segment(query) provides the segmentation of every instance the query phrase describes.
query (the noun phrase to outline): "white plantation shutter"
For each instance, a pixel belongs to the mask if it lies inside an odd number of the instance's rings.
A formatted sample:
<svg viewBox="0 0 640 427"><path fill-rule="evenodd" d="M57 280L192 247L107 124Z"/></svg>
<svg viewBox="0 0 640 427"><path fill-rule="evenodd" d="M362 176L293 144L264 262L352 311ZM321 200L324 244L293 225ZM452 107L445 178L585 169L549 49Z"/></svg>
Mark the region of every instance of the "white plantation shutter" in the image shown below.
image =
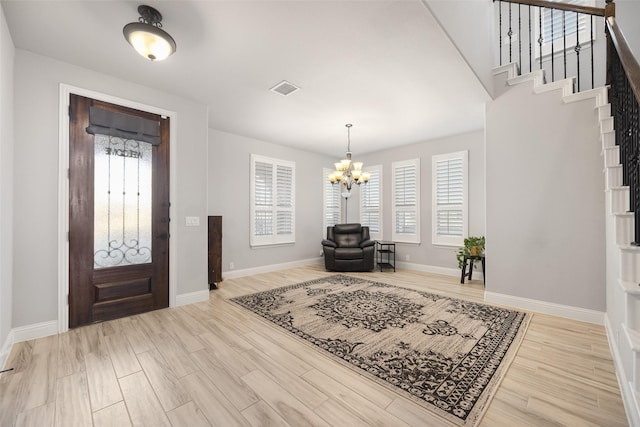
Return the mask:
<svg viewBox="0 0 640 427"><path fill-rule="evenodd" d="M468 151L432 156L432 184L433 188L432 199L432 240L433 244L454 245L462 245L467 233L467 199L468 187L467 183Z"/></svg>
<svg viewBox="0 0 640 427"><path fill-rule="evenodd" d="M251 246L290 243L295 242L295 164L291 162L264 157L256 155L251 155Z"/></svg>
<svg viewBox="0 0 640 427"><path fill-rule="evenodd" d="M573 49L576 45L576 32L578 32L580 43L584 43L591 40L590 17L585 14L577 14L573 12L558 10L552 10L545 7L542 11L542 36L543 40L542 49L542 54L547 55L551 53L551 46L553 38L554 52L560 52L564 49L563 30L563 14L564 16L564 21L566 44L567 49ZM538 40L540 31L539 17L540 9L537 9L535 16L535 35L536 57L540 56ZM562 3L575 4L589 6L594 6L593 0L563 0ZM594 23L594 32L593 37L596 37Z"/></svg>
<svg viewBox="0 0 640 427"><path fill-rule="evenodd" d="M255 162L254 167L255 175L253 180L254 186L253 194L255 198L255 202L254 206L255 212L253 221L255 229L255 235L260 236L271 236L273 233L273 221L272 217L273 209L273 184L272 182L273 168L272 164L264 162Z"/></svg>
<svg viewBox="0 0 640 427"><path fill-rule="evenodd" d="M326 230L328 226L333 226L341 222L341 184L331 184L327 177L329 173L333 172L333 169L324 168L323 171L323 219L323 235L326 239Z"/></svg>
<svg viewBox="0 0 640 427"><path fill-rule="evenodd" d="M293 216L293 168L289 166L277 165L276 170L277 184L276 188L277 194L277 228L276 226L277 235L281 236L292 235L294 231Z"/></svg>
<svg viewBox="0 0 640 427"><path fill-rule="evenodd" d="M420 170L420 158L406 161L392 163L392 175L393 183L392 188L393 192L392 197L393 202L392 209L393 222L392 239L397 242L420 243L419 196Z"/></svg>
<svg viewBox="0 0 640 427"><path fill-rule="evenodd" d="M362 226L368 226L369 228L371 239L376 240L381 240L383 236L382 233L382 178L382 165L375 166L365 168L371 174L368 184L360 184L360 222Z"/></svg>

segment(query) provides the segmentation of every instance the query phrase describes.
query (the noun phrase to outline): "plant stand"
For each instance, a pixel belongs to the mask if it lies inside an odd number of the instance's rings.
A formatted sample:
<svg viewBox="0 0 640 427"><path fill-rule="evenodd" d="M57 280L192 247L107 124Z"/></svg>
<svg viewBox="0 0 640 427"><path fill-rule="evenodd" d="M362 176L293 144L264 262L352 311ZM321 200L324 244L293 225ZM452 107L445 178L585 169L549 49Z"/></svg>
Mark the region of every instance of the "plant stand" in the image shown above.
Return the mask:
<svg viewBox="0 0 640 427"><path fill-rule="evenodd" d="M479 260L481 261L483 276L483 284L486 283L485 257L484 255L465 255L463 261L463 266L461 270L461 279L460 283L464 285L465 278L466 276L470 280L472 280L473 267L474 261ZM469 264L469 271L468 276L466 272L467 268L467 264Z"/></svg>

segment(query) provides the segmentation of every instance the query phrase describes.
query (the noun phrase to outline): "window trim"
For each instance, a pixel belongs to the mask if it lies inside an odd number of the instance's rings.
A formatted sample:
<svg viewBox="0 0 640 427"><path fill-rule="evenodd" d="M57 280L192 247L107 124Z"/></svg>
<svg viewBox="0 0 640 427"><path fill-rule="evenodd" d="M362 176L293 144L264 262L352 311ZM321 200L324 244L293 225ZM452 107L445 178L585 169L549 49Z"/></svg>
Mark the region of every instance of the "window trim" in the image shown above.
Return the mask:
<svg viewBox="0 0 640 427"><path fill-rule="evenodd" d="M379 178L378 204L378 208L367 208L363 206L363 200L362 193L365 188L371 184L361 184L359 188L360 192L360 199L359 203L360 209L360 224L365 225L362 219L362 215L364 211L377 211L379 223L379 232L373 232L370 230L370 238L373 240L383 240L383 208L382 204L383 200L383 166L381 165L367 166L366 169L373 176L374 173L378 173Z"/></svg>
<svg viewBox="0 0 640 427"><path fill-rule="evenodd" d="M464 245L464 238L468 237L468 206L469 190L468 150L461 151L442 154L432 156L432 244L442 246L453 246L458 247ZM463 164L463 194L462 213L463 217L462 222L463 225L462 236L458 237L439 235L437 231L437 216L438 210L445 210L437 207L437 163L442 161L462 158Z"/></svg>
<svg viewBox="0 0 640 427"><path fill-rule="evenodd" d="M540 36L539 19L542 8L536 7L532 17L534 30L532 42L534 46L534 58L538 60L542 57L543 60L550 58L552 54L551 49L551 42L543 40L542 49L538 42ZM594 21L593 39L591 38L590 27L590 15L580 13L578 16L578 22L577 26L578 30L581 49L590 48L591 41L595 42L597 38L597 28ZM567 38L566 51L570 53L574 51L576 44L575 31ZM561 55L565 50L561 37L554 41L554 48L553 55ZM573 4L588 6L595 6L594 0L578 0L570 3ZM580 31L580 20L585 20L584 30ZM560 13L562 10L554 10L554 12ZM545 24L544 19L542 23L544 30Z"/></svg>
<svg viewBox="0 0 640 427"><path fill-rule="evenodd" d="M327 189L330 188L338 194L338 205L337 210L339 224L342 218L342 197L340 192L342 183L331 184L328 180L328 174L334 171L333 169L323 168L322 183L323 181L323 228L322 235L326 240L327 227L331 225L327 221L327 209L328 211L327 202Z"/></svg>
<svg viewBox="0 0 640 427"><path fill-rule="evenodd" d="M404 243L421 244L420 211L420 158L415 158L415 159L393 162L391 166L392 189L392 241L400 243ZM416 174L415 178L416 196L416 205L412 208L399 208L396 204L396 169L409 165L415 166ZM416 219L416 233L400 233L396 231L396 220L398 212L402 212L403 211L415 211Z"/></svg>
<svg viewBox="0 0 640 427"><path fill-rule="evenodd" d="M255 154L251 154L250 189L250 247L256 247L289 244L295 243L295 180L295 162L272 158ZM255 217L257 210L255 204L255 175L257 162L268 163L273 166L272 173L272 204L271 208L272 214L272 226L273 234L268 236L256 236L255 231ZM291 168L291 207L277 207L277 201L278 197L277 192L277 166L287 167ZM277 230L277 215L279 211L291 212L292 229L290 234L278 235ZM268 209L259 209L261 210L268 211Z"/></svg>

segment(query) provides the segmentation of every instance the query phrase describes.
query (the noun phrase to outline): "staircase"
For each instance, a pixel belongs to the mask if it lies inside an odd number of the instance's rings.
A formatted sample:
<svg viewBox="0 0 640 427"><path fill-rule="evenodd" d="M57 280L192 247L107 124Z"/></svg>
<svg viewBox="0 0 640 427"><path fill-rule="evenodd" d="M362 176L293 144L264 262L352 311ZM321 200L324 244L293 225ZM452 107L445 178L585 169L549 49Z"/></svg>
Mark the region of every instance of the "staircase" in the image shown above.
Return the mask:
<svg viewBox="0 0 640 427"><path fill-rule="evenodd" d="M604 322L623 398L630 423L634 426L640 426L640 247L629 244L634 240L634 214L629 211L629 187L622 185L622 166L620 162L620 148L615 142L614 122L608 98L608 90L604 87L577 93L573 92L574 82L572 78L545 84L544 72L540 70L519 76L517 64L508 64L494 69L494 75L497 81L505 81L508 87L533 81L534 93L538 94L558 90L563 102L567 103L583 101L592 98L595 102L596 116L598 121L602 154L605 185L606 267L606 311ZM509 89L501 88L499 83L496 88L497 96Z"/></svg>

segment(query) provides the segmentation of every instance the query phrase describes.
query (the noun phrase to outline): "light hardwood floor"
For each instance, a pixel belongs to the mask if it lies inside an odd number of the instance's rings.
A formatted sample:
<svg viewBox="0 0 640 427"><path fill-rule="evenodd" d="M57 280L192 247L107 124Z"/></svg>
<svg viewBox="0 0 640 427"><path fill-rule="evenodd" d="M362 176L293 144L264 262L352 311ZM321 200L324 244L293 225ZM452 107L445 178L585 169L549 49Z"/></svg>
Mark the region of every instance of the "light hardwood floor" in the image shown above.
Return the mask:
<svg viewBox="0 0 640 427"><path fill-rule="evenodd" d="M206 426L440 426L441 422L424 409L328 358L246 311L225 300L231 297L330 275L318 265L223 281L218 290L210 292L210 301L171 309L167 309L75 329L63 334L15 344L6 365L15 369L0 376L0 426ZM517 355L481 422L481 426L624 426L627 422L604 329L599 326L536 313ZM477 301L483 300L483 284L477 280L461 286L456 278L409 271L356 273L360 276L401 286L432 290L442 294Z"/></svg>

